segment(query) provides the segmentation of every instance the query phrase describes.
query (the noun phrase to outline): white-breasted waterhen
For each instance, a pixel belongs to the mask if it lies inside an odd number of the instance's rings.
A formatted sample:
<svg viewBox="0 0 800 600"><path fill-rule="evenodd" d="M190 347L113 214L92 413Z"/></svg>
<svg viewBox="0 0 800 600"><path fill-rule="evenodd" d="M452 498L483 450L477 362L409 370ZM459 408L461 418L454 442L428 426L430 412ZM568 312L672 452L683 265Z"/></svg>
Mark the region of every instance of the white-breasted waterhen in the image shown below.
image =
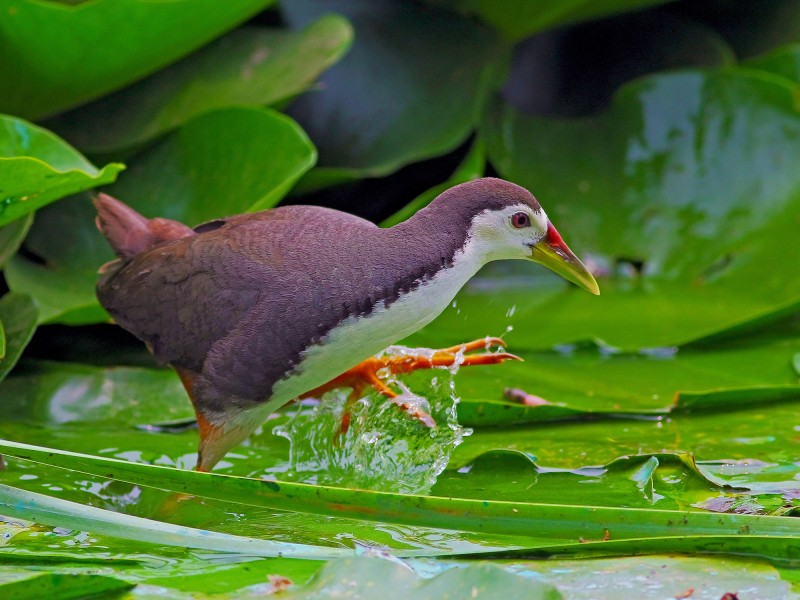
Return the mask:
<svg viewBox="0 0 800 600"><path fill-rule="evenodd" d="M294 399L346 385L359 391L371 385L389 397L397 395L376 376L381 367L400 372L455 362L456 353L486 347L485 339L424 356L376 359L375 354L425 326L447 307L461 287L487 262L502 259L527 259L540 263L592 293L599 293L595 280L578 258L570 251L534 197L526 189L500 179L484 178L450 188L405 222L386 229L346 213L314 206L290 206L219 219L192 228L169 219L147 219L117 200L102 194L96 200L98 226L119 258L103 267L97 290L99 300L118 324L145 342L156 358L176 369L195 407L200 431L198 470L210 470L231 448L242 441L274 411ZM464 364L490 364L516 357L507 353L487 353L464 356ZM419 413L415 415L426 423L431 417Z"/></svg>

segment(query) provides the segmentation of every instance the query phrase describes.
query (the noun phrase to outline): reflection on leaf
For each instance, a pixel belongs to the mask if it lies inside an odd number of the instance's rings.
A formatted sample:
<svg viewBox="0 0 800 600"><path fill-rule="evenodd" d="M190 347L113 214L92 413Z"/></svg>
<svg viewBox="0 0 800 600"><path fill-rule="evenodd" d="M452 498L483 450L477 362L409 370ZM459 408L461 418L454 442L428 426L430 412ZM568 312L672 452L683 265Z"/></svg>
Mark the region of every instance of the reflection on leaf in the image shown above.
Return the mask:
<svg viewBox="0 0 800 600"><path fill-rule="evenodd" d="M524 309L538 315L537 329L516 333L526 346L542 348L591 336L625 349L673 346L797 304L800 297L800 279L792 276L797 248L796 235L800 178L796 170L783 168L787 161L800 160L800 118L795 107L795 89L785 81L743 68L714 72L690 71L641 79L622 88L608 112L590 119L552 120L527 117L496 101L488 110L482 129L491 161L502 175L532 189L566 239L595 268L603 294L598 298L556 288L533 288ZM508 282L496 282L496 287L472 293L490 303L509 304L502 291ZM760 280L764 268L769 268L772 277Z"/></svg>

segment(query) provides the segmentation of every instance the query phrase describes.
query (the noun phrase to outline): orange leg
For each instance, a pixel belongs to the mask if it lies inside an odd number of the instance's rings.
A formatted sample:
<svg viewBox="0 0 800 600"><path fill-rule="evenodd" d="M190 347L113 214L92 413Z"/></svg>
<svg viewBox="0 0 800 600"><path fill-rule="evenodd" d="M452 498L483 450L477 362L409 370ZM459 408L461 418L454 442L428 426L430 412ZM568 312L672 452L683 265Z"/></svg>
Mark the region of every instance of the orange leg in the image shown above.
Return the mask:
<svg viewBox="0 0 800 600"><path fill-rule="evenodd" d="M192 403L195 413L199 431L198 461L195 470L201 472L210 472L214 466L234 444L240 441L237 430L227 432L221 427L215 425L208 420L199 408L196 402L193 390L193 385L196 373L177 367L173 367L177 373Z"/></svg>
<svg viewBox="0 0 800 600"><path fill-rule="evenodd" d="M496 364L509 360L521 360L518 356L504 352L487 352L475 354L464 354L479 349L487 350L495 346L504 348L506 344L502 339L489 337L424 354L390 355L383 355L367 359L327 383L304 394L300 397L320 397L325 393L334 389L348 387L353 390L348 400L342 422L342 433L346 432L350 422L349 406L364 394L365 388L372 387L381 394L393 400L399 395L387 385L380 376L381 372L393 375L409 373L416 370L451 366L458 362L460 366L470 366ZM435 427L435 422L429 414L419 409L409 413L411 417L418 420L429 427ZM395 401L402 410L409 411L409 406L401 401Z"/></svg>

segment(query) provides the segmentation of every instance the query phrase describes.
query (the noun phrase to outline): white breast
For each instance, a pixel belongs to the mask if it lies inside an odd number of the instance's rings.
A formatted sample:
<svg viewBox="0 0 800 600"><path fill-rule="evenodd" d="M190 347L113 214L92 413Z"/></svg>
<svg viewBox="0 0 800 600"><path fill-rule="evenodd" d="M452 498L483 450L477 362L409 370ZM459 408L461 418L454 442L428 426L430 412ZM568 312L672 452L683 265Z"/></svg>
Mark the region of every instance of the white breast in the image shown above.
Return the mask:
<svg viewBox="0 0 800 600"><path fill-rule="evenodd" d="M481 255L468 245L466 250L456 254L452 267L441 270L430 279L421 283L417 288L387 306L380 303L367 317L351 317L334 328L321 343L306 350L296 372L292 376L277 383L273 389L273 396L268 404L275 410L286 402L309 390L324 384L350 368L423 327L430 322L444 310L467 281L478 271L485 261Z"/></svg>

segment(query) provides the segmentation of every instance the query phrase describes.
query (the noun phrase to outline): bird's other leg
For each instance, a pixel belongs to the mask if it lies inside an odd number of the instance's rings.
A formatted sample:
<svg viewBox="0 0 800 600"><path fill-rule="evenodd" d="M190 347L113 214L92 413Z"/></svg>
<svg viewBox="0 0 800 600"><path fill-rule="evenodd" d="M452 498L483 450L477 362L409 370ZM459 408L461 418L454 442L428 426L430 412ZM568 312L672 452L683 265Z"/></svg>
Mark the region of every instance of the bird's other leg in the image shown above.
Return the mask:
<svg viewBox="0 0 800 600"><path fill-rule="evenodd" d="M471 366L497 364L510 360L521 360L518 356L504 352L488 352L491 347L505 348L506 344L501 338L487 337L451 347L430 351L412 351L401 354L385 354L367 359L325 384L306 393L301 397L320 397L325 393L337 388L350 387L353 391L348 400L342 420L342 431L346 432L350 422L350 407L354 401L360 398L365 388L372 387L381 394L393 400L412 417L429 427L435 427L435 422L427 412L411 407L398 399L399 395L386 384L384 380L387 376L408 373L417 370L452 366L456 363L460 366ZM466 353L481 349L487 352L472 354Z"/></svg>
<svg viewBox="0 0 800 600"><path fill-rule="evenodd" d="M216 425L206 412L198 401L194 383L197 377L197 373L178 367L174 367L190 398L195 411L199 432L198 461L194 470L201 472L210 472L229 450L243 441L256 429L260 422L257 418L248 418L245 412L240 413L234 418L225 418L226 425Z"/></svg>

